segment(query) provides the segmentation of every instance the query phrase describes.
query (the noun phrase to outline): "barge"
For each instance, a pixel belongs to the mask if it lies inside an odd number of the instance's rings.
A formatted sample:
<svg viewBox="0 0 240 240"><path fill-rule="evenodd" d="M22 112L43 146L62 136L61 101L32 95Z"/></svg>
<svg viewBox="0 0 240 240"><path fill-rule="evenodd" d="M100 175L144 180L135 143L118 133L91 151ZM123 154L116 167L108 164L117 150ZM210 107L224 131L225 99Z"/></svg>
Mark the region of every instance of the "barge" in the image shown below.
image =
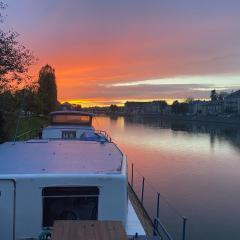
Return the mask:
<svg viewBox="0 0 240 240"><path fill-rule="evenodd" d="M45 230L52 231L55 220L75 220L120 221L123 226L128 237L147 235L138 216L128 196L127 158L105 132L95 131L92 125L92 119L93 115L75 111L58 111L50 114L52 122L39 135L42 139L32 139L25 141L7 142L0 145L0 231L1 240L24 240L37 239Z"/></svg>

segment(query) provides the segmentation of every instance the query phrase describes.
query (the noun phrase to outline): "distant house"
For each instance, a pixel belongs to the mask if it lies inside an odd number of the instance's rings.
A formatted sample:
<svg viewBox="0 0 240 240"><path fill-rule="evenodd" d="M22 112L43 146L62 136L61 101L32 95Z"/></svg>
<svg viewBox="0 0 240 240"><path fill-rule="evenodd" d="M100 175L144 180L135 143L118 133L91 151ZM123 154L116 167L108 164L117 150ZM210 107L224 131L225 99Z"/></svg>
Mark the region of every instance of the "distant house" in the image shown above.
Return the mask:
<svg viewBox="0 0 240 240"><path fill-rule="evenodd" d="M170 108L166 102L164 101L158 100L160 101L144 102L126 102L124 106L124 113L128 115L133 115L150 114L169 114L170 112Z"/></svg>
<svg viewBox="0 0 240 240"><path fill-rule="evenodd" d="M205 113L204 108L204 106L205 102L198 100L194 101L191 101L189 104L189 108L188 106L189 112L189 113L194 115L199 114L203 114Z"/></svg>
<svg viewBox="0 0 240 240"><path fill-rule="evenodd" d="M196 100L198 101L193 101L190 103L189 104L189 113L192 114L197 115L195 114L204 115L217 115L222 114L224 107L223 101L204 101Z"/></svg>
<svg viewBox="0 0 240 240"><path fill-rule="evenodd" d="M149 103L147 102L131 102L127 101L124 105L124 112L126 115L130 115L143 114L144 112L144 106Z"/></svg>
<svg viewBox="0 0 240 240"><path fill-rule="evenodd" d="M218 115L223 113L224 108L224 104L222 100L218 100L214 101L206 101L205 104L205 111L206 115Z"/></svg>
<svg viewBox="0 0 240 240"><path fill-rule="evenodd" d="M237 91L232 93L225 97L224 102L224 111L228 113L236 114L240 114L240 90Z"/></svg>

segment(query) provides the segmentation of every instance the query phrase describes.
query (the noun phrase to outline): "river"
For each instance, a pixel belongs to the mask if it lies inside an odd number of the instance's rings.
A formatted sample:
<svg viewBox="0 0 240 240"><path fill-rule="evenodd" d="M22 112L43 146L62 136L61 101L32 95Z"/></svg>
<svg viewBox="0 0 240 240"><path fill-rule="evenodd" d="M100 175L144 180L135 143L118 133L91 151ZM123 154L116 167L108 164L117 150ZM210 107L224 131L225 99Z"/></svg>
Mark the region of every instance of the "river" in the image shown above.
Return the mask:
<svg viewBox="0 0 240 240"><path fill-rule="evenodd" d="M140 174L144 176L146 180L144 196L144 205L149 211L151 217L154 217L156 209L156 191L160 192L160 218L168 230L175 240L181 239L182 224L182 220L181 216L187 216L187 240L215 240L240 240L240 229L239 225L240 215L240 128L230 125L195 123L197 122L171 121L166 121L156 118L128 118L120 117L112 118L111 117L95 117L94 124L96 129L106 130L115 142L127 156L129 161L129 169L132 161L134 165L134 183L139 194L141 191L141 186L142 178Z"/></svg>

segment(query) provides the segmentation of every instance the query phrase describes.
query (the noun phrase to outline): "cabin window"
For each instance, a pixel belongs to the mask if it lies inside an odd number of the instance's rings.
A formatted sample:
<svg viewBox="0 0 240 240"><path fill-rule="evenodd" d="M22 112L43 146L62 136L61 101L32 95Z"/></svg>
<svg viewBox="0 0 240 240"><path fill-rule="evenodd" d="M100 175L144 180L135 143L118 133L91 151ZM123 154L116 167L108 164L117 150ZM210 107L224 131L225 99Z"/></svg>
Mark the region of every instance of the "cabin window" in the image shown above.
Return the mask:
<svg viewBox="0 0 240 240"><path fill-rule="evenodd" d="M76 139L76 131L62 131L62 139Z"/></svg>
<svg viewBox="0 0 240 240"><path fill-rule="evenodd" d="M70 124L85 125L90 126L91 124L92 118L91 116L79 115L62 114L57 114L59 115L53 115L52 118L51 123L54 124Z"/></svg>
<svg viewBox="0 0 240 240"><path fill-rule="evenodd" d="M43 227L52 227L55 220L97 220L98 216L98 207L99 189L96 187L48 187L43 189L42 193L43 199Z"/></svg>

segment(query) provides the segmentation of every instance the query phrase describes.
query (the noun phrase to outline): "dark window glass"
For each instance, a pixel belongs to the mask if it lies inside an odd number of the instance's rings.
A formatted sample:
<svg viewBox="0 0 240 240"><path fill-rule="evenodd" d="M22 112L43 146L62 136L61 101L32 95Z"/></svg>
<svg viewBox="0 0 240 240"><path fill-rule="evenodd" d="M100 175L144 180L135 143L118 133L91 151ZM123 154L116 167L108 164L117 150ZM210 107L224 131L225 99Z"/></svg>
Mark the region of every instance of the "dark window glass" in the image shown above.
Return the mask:
<svg viewBox="0 0 240 240"><path fill-rule="evenodd" d="M98 201L99 189L96 187L50 187L48 188L44 188L42 193L43 195L43 227L52 227L55 220L97 220L98 214Z"/></svg>
<svg viewBox="0 0 240 240"><path fill-rule="evenodd" d="M62 139L76 139L76 131L62 131Z"/></svg>

